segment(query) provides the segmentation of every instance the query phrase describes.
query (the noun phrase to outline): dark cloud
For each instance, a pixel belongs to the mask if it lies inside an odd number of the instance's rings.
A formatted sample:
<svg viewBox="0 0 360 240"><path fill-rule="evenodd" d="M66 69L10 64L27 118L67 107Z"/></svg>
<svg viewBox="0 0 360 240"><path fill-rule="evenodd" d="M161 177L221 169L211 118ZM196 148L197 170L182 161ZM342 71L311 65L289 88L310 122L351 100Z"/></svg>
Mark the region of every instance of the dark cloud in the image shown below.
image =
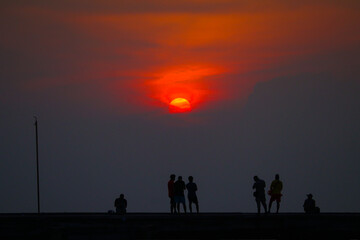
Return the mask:
<svg viewBox="0 0 360 240"><path fill-rule="evenodd" d="M326 5L332 5L340 7L355 8L359 8L360 6L357 0L349 0L340 2L333 0L325 2L319 0L315 1L290 1L282 0L272 1L268 0L256 1L218 0L188 0L178 1L156 0L136 0L138 1L126 0L117 1L111 0L105 0L101 1L95 0L80 0L74 1L68 0L64 0L60 2L56 1L48 1L44 0L32 1L20 0L18 1L6 1L2 3L4 8L7 6L24 6L37 7L46 9L50 9L80 13L106 14L141 13L237 13L241 12L246 13L256 13L262 11L275 11L287 9L288 10L294 10L302 7L306 7Z"/></svg>

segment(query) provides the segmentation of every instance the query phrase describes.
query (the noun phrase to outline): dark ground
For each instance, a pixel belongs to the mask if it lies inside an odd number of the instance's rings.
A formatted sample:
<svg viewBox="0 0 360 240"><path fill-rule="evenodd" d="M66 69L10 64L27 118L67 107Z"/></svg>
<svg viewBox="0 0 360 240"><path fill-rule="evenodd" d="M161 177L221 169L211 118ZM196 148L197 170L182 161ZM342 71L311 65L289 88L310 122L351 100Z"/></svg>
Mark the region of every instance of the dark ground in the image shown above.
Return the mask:
<svg viewBox="0 0 360 240"><path fill-rule="evenodd" d="M0 239L119 239L320 239L324 238L339 239L360 239L360 213L324 213L316 215L309 215L298 213L288 213L261 215L245 213L206 213L176 216L164 213L128 213L124 221L120 215L101 213L52 213L50 214L0 214Z"/></svg>

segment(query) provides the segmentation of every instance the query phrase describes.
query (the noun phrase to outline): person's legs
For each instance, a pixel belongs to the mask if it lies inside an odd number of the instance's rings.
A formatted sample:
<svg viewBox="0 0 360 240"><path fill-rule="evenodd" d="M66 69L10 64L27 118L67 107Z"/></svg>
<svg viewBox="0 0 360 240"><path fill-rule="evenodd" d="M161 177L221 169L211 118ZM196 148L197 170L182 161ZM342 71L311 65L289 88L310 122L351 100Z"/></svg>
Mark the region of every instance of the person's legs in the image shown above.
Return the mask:
<svg viewBox="0 0 360 240"><path fill-rule="evenodd" d="M184 213L186 213L186 209L185 198L184 196L180 196L179 198L178 213L180 213L180 203L182 203L183 207Z"/></svg>
<svg viewBox="0 0 360 240"><path fill-rule="evenodd" d="M258 199L256 199L257 207L257 211L259 215L260 213L260 200Z"/></svg>
<svg viewBox="0 0 360 240"><path fill-rule="evenodd" d="M174 204L174 199L172 196L170 199L170 206L171 214L173 214L175 209Z"/></svg>
<svg viewBox="0 0 360 240"><path fill-rule="evenodd" d="M176 204L174 201L172 208L173 208L173 213L177 213Z"/></svg>
<svg viewBox="0 0 360 240"><path fill-rule="evenodd" d="M199 213L199 205L197 201L195 204L197 213Z"/></svg>
<svg viewBox="0 0 360 240"><path fill-rule="evenodd" d="M177 212L178 213L180 214L180 204L179 197L175 197L176 206Z"/></svg>
<svg viewBox="0 0 360 240"><path fill-rule="evenodd" d="M191 214L192 212L192 202L193 201L189 200L189 208Z"/></svg>
<svg viewBox="0 0 360 240"><path fill-rule="evenodd" d="M183 203L182 201L184 213L186 213L186 208L185 199L183 199Z"/></svg>
<svg viewBox="0 0 360 240"><path fill-rule="evenodd" d="M269 206L268 211L270 214L271 207L274 200L273 197L271 197L269 202Z"/></svg>
<svg viewBox="0 0 360 240"><path fill-rule="evenodd" d="M174 202L172 208L173 206L173 213L177 213L176 206L176 204Z"/></svg>
<svg viewBox="0 0 360 240"><path fill-rule="evenodd" d="M178 196L174 196L174 211L175 213L179 213L180 208L179 204L180 202L179 201L179 197Z"/></svg>
<svg viewBox="0 0 360 240"><path fill-rule="evenodd" d="M280 206L280 202L278 198L277 203L277 209L276 213L280 212L279 211Z"/></svg>
<svg viewBox="0 0 360 240"><path fill-rule="evenodd" d="M265 213L267 213L267 209L266 200L264 199L261 201L264 208Z"/></svg>

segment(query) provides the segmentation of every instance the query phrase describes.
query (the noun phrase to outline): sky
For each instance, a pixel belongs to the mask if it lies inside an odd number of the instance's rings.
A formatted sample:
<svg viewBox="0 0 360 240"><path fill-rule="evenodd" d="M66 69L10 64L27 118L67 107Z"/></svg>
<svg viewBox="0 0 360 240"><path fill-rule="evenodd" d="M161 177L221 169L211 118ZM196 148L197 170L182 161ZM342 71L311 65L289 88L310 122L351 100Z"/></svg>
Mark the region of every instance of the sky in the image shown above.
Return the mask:
<svg viewBox="0 0 360 240"><path fill-rule="evenodd" d="M201 212L256 212L256 205L252 194L253 175L265 180L268 189L275 174L279 174L284 186L280 212L300 212L307 193L311 193L323 212L359 212L360 154L360 2L355 0L334 1L236 0L188 0L178 1L156 0L53 0L16 1L6 0L0 2L0 107L1 111L0 172L1 213L37 212L35 136L34 115L38 118L39 130L40 196L42 212L105 212L112 209L115 198L124 193L128 203L128 212L169 212L167 185L170 174L182 175L185 180L191 175L198 186L198 195ZM189 103L190 111L173 111L169 104L176 98L185 98Z"/></svg>

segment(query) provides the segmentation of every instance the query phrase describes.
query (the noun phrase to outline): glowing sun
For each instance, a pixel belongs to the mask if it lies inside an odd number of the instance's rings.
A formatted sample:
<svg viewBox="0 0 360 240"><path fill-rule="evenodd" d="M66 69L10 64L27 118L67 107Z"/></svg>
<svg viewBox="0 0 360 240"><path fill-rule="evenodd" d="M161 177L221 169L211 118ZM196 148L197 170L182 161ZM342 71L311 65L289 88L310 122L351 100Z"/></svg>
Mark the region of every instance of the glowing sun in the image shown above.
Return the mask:
<svg viewBox="0 0 360 240"><path fill-rule="evenodd" d="M187 99L183 98L176 98L172 100L169 105L169 112L172 113L178 113L187 112L191 111L191 107L190 103Z"/></svg>

